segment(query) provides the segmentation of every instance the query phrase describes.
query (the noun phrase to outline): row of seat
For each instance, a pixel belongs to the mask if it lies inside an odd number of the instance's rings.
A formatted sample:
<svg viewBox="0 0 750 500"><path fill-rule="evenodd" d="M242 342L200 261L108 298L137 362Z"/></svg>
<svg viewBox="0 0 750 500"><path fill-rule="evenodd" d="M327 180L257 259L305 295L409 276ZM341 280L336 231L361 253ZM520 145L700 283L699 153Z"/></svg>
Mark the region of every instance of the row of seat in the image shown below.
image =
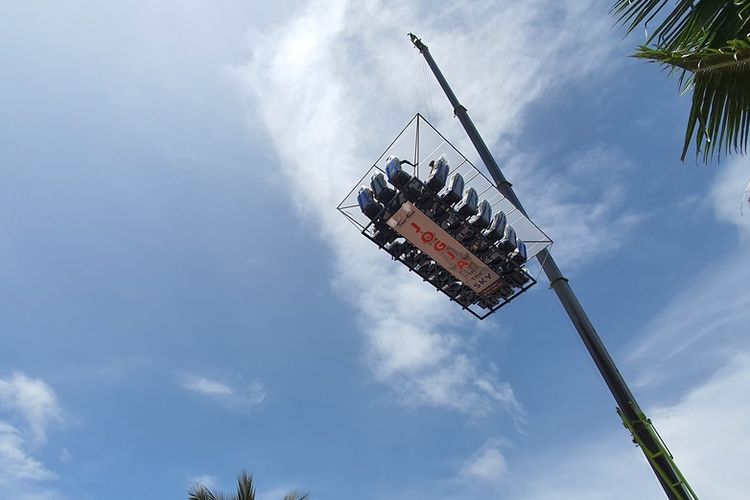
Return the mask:
<svg viewBox="0 0 750 500"><path fill-rule="evenodd" d="M361 186L357 198L360 209L374 223L373 240L391 254L394 258L399 259L428 281L465 307L475 303L484 308L491 309L503 299L508 299L515 293L513 288L521 288L530 280L527 274L520 266L528 260L525 243L520 239L502 211L492 216L492 207L486 199L478 203L478 196L473 188L464 189L464 181L459 172L448 178L450 168L446 156L442 155L430 164L430 172L425 182L406 172L401 165L411 163L392 155L387 160L385 169L388 181L382 173L373 174L369 186ZM471 288L456 280L454 276L388 226L385 222L407 201L411 202L495 272L503 278L500 286L494 293L478 295Z"/></svg>

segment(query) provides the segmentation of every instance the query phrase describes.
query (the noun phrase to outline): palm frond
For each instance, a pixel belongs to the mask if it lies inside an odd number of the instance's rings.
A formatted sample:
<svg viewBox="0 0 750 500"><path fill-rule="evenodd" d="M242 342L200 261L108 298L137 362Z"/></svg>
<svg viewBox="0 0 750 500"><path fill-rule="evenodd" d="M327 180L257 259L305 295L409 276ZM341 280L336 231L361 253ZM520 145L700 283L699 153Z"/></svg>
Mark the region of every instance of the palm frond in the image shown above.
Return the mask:
<svg viewBox="0 0 750 500"><path fill-rule="evenodd" d="M611 9L611 13L616 16L619 23L625 26L628 34L636 29L639 25L643 24L647 26L664 8L669 2L669 0L617 0ZM683 17L687 11L691 8L693 2L689 0L680 0L671 13L669 13L659 26L653 31L651 36L646 43Z"/></svg>
<svg viewBox="0 0 750 500"><path fill-rule="evenodd" d="M188 500L218 500L215 494L203 485L197 484L190 489Z"/></svg>
<svg viewBox="0 0 750 500"><path fill-rule="evenodd" d="M636 57L642 58L665 65L671 71L682 70L680 80L684 91L693 89L692 103L681 157L683 161L694 137L696 154L703 154L703 162L708 162L713 154L744 153L747 149L748 136L750 132L750 38L743 40L730 40L725 47L717 49L710 48L699 50L686 49L674 51L663 49L654 49L644 46L639 48Z"/></svg>
<svg viewBox="0 0 750 500"><path fill-rule="evenodd" d="M747 38L750 34L750 0L616 0L611 10L620 24L624 25L628 34L642 24L649 32L645 44L655 42L659 49L674 50L689 48L718 48L724 46L727 40ZM658 16L670 2L674 4L672 10ZM658 18L659 22L652 30L648 25Z"/></svg>
<svg viewBox="0 0 750 500"><path fill-rule="evenodd" d="M309 491L304 493L297 491L293 491L284 496L286 497L282 500L308 500L311 496Z"/></svg>
<svg viewBox="0 0 750 500"><path fill-rule="evenodd" d="M255 500L256 493L252 476L246 471L242 471L238 477L237 482L237 493L231 500ZM212 492L202 484L195 484L189 491L189 500L226 500L227 498L224 494ZM303 493L298 491L292 491L285 496L283 500L309 500L310 496L310 492Z"/></svg>
<svg viewBox="0 0 750 500"><path fill-rule="evenodd" d="M237 496L236 496L237 500L255 500L255 490L252 477L247 471L242 471L238 478Z"/></svg>

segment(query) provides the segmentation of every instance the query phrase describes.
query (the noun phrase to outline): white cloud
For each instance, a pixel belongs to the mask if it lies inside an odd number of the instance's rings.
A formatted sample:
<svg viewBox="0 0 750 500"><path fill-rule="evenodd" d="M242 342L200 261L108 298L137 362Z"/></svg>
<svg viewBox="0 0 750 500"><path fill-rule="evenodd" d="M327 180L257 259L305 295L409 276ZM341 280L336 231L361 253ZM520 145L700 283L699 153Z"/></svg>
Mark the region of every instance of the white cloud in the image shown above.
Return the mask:
<svg viewBox="0 0 750 500"><path fill-rule="evenodd" d="M0 408L11 412L23 421L35 441L42 443L46 440L46 429L49 423L62 420L62 412L58 404L56 396L51 387L43 381L38 379L32 379L20 373L15 373L8 378L0 380Z"/></svg>
<svg viewBox="0 0 750 500"><path fill-rule="evenodd" d="M181 377L181 386L188 391L204 396L218 402L229 409L236 410L247 410L257 406L265 400L266 396L265 389L261 381L257 380L251 382L247 382L240 379L233 383L229 383L208 378L192 374L187 374Z"/></svg>
<svg viewBox="0 0 750 500"><path fill-rule="evenodd" d="M711 190L711 198L716 216L721 221L735 225L744 237L750 237L750 205L747 198L750 193L745 191L750 181L750 158L744 157L737 157L728 161L726 165L721 166L721 171Z"/></svg>
<svg viewBox="0 0 750 500"><path fill-rule="evenodd" d="M46 469L42 463L29 455L27 450L28 446L22 432L10 424L0 421L0 486L12 481L39 480L49 479L55 476Z"/></svg>
<svg viewBox="0 0 750 500"><path fill-rule="evenodd" d="M680 292L671 303L649 323L639 341L632 349L627 360L640 368L636 385L653 387L659 383L672 382L679 378L699 374L704 376L719 368L732 353L746 351L750 346L750 339L746 334L750 328L750 296L747 292L747 284L750 280L750 262L747 258L747 247L741 247L720 261L711 263L708 268L695 274L691 279L692 284Z"/></svg>
<svg viewBox="0 0 750 500"><path fill-rule="evenodd" d="M216 477L212 475L203 474L191 478L188 482L188 487L191 488L197 485L201 485L210 490L215 491L217 486Z"/></svg>
<svg viewBox="0 0 750 500"><path fill-rule="evenodd" d="M673 406L654 409L651 414L688 480L701 498L718 498L730 500L747 498L747 466L750 462L750 448L744 445L750 442L750 400L746 396L750 387L750 352L734 356L726 361L725 365L707 381L689 392L679 403Z"/></svg>
<svg viewBox="0 0 750 500"><path fill-rule="evenodd" d="M699 498L715 498L725 500L742 500L747 498L746 483L746 471L750 458L750 448L743 445L750 441L750 400L744 396L750 386L750 355L736 355L719 371L706 381L691 390L676 404L652 408L648 412L675 457L676 462ZM604 436L588 437L584 444L553 449L511 470L515 485L506 498L542 500L633 498L661 498L663 493L640 451L629 443L624 430L613 431Z"/></svg>
<svg viewBox="0 0 750 500"><path fill-rule="evenodd" d="M539 160L530 155L516 154L509 161L507 169L524 200L529 200L525 208L535 216L535 222L555 241L553 252L558 260L565 263L567 269L575 269L597 258L608 254L620 247L629 233L644 216L628 206L625 179L628 173L635 170L632 162L618 149L600 143L580 150L556 162L554 170L539 165Z"/></svg>
<svg viewBox="0 0 750 500"><path fill-rule="evenodd" d="M604 436L586 436L588 440L579 445L574 444L540 453L512 470L513 483L501 498L520 500L591 500L632 498L647 499L664 497L662 490L644 458L639 457L640 452L629 442L626 432L623 430L619 432L612 432Z"/></svg>
<svg viewBox="0 0 750 500"><path fill-rule="evenodd" d="M187 376L184 381L184 387L189 390L207 395L232 395L234 391L228 385L202 377L192 376Z"/></svg>
<svg viewBox="0 0 750 500"><path fill-rule="evenodd" d="M741 240L734 249L716 248L716 253L708 261L705 269L692 272L689 285L676 295L672 302L649 323L628 356L628 361L640 367L637 385L650 387L690 376L707 376L721 367L736 354L750 351L750 338L745 334L750 328L750 296L747 292L747 285L750 281L750 261L747 257L750 246L750 216L741 216L739 202L746 176L750 175L746 159L741 158L730 161L710 188L708 199L712 203L717 220L737 226Z"/></svg>
<svg viewBox="0 0 750 500"><path fill-rule="evenodd" d="M453 332L469 324L464 313L374 249L333 209L419 105L422 77L421 60L404 35L410 28L425 38L488 141L507 152L508 140L518 131L529 103L563 86L602 71L603 56L611 50L611 21L605 8L593 1L540 2L455 2L439 11L415 2L352 2L334 0L311 3L283 27L252 35L252 61L239 72L276 153L303 221L314 224L323 240L332 242L334 285L358 309L359 324L368 342L366 358L376 378L394 388L402 401L453 408L468 413L481 413L500 407L517 413L520 407L507 383L497 381ZM608 201L575 202L576 192L565 200L551 185L545 202L562 207L558 220L579 220L584 235L575 251L582 260L603 240L601 220L612 213ZM472 150L437 89L435 101L446 110L432 121L468 153ZM541 26L546 36L538 37Z"/></svg>
<svg viewBox="0 0 750 500"><path fill-rule="evenodd" d="M742 236L736 248L717 252L716 258L689 279L692 284L677 294L673 301L650 322L631 351L628 360L636 369L641 393L650 393L650 400L677 400L673 403L661 403L646 410L675 457L676 462L699 497L738 500L746 498L746 471L750 458L750 450L744 443L750 442L750 400L746 397L750 383L750 297L747 292L750 275L746 221L741 218L738 203L748 171L745 159L734 159L726 165L709 191L709 199L719 220L736 226ZM583 499L620 498L625 486L629 498L661 497L661 489L638 449L628 446L623 432L612 432L574 447L552 450L530 464L519 465L512 473L523 481L536 476L535 470L545 470L545 474L531 484L519 487L510 498L542 500L547 499Z"/></svg>
<svg viewBox="0 0 750 500"><path fill-rule="evenodd" d="M508 467L505 457L496 443L489 443L483 447L472 455L461 467L459 471L459 476L465 480L474 481L479 481L487 483L499 483L504 480L508 472Z"/></svg>
<svg viewBox="0 0 750 500"><path fill-rule="evenodd" d="M6 378L0 378L0 446L0 497L24 499L56 497L56 493L36 486L38 482L53 479L55 475L46 468L42 462L33 456L33 452L45 442L49 424L63 421L63 414L53 390L47 383L39 379L32 379L21 373L14 373Z"/></svg>

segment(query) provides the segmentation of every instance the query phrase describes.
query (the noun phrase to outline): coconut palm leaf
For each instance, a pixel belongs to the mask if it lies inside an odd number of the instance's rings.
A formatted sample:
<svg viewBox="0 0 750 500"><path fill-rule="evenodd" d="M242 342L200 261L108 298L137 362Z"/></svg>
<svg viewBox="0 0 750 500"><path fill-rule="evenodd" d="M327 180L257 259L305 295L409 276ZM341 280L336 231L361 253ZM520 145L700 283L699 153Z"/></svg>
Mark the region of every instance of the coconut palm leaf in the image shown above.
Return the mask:
<svg viewBox="0 0 750 500"><path fill-rule="evenodd" d="M750 131L748 124L750 109L750 0L616 0L611 11L629 32L642 24L648 28L649 23L658 19L656 27L647 37L646 44L638 49L634 56L662 64L671 72L679 72L683 92L693 90L692 100L681 157L683 161L691 144L694 140L697 155L703 154L703 161L708 163L713 155L745 152ZM672 10L667 12L665 6L672 4Z"/></svg>
<svg viewBox="0 0 750 500"><path fill-rule="evenodd" d="M618 18L618 22L626 26L628 34L643 23L649 33L645 45L655 42L658 47L669 50L704 47L718 48L724 46L727 40L742 39L750 36L750 0L616 0L611 12ZM664 13L655 28L649 30L649 23L655 20L669 3L674 3L673 9L669 12Z"/></svg>
<svg viewBox="0 0 750 500"><path fill-rule="evenodd" d="M255 500L255 490L252 477L247 471L243 471L238 478L238 483L236 499L239 500Z"/></svg>
<svg viewBox="0 0 750 500"><path fill-rule="evenodd" d="M220 500L224 497L220 493L218 496L202 485L195 485L189 492L189 500Z"/></svg>
<svg viewBox="0 0 750 500"><path fill-rule="evenodd" d="M294 491L289 493L285 496L283 500L308 500L310 497L310 492L308 492L302 493L298 491Z"/></svg>
<svg viewBox="0 0 750 500"><path fill-rule="evenodd" d="M618 23L627 26L627 33L631 32L642 24L646 25L656 18L659 14L669 2L669 0L617 0L611 10L612 14L616 16ZM652 31L651 36L647 39L646 43L650 43L652 39L671 27L687 14L693 3L691 0L680 0L672 11L666 17L657 28Z"/></svg>
<svg viewBox="0 0 750 500"><path fill-rule="evenodd" d="M694 136L696 154L703 154L703 160L707 163L714 154L744 153L747 149L748 137L750 130L750 40L731 40L727 46L719 49L685 50L673 51L640 47L635 56L665 65L671 71L681 71L680 82L684 92L692 88L692 101L681 158L684 159Z"/></svg>
<svg viewBox="0 0 750 500"><path fill-rule="evenodd" d="M238 476L237 485L237 491L236 495L232 497L232 500L255 500L256 493L252 475L245 470ZM212 492L202 484L195 484L189 491L189 500L227 500L228 497L221 493L216 493ZM310 496L309 492L303 493L294 491L287 494L283 500L309 500Z"/></svg>

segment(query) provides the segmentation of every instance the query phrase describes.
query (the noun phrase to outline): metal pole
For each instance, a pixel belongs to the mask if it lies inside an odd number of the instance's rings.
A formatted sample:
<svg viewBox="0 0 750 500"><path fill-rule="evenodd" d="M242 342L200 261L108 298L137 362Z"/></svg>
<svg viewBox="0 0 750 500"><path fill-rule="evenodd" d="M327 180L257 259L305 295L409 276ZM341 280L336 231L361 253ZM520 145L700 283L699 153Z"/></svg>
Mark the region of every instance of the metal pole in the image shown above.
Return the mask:
<svg viewBox="0 0 750 500"><path fill-rule="evenodd" d="M617 411L626 427L631 433L634 441L642 450L669 499L678 500L697 500L697 497L685 480L674 462L671 454L651 423L639 406L572 290L567 279L563 275L548 250L546 249L536 255L552 287L611 392L618 406ZM525 215L527 214L512 188L511 184L503 175L497 163L468 115L466 108L459 102L431 55L428 48L417 36L409 33L411 41L424 57L453 107L455 116L458 118L496 184L499 191Z"/></svg>

